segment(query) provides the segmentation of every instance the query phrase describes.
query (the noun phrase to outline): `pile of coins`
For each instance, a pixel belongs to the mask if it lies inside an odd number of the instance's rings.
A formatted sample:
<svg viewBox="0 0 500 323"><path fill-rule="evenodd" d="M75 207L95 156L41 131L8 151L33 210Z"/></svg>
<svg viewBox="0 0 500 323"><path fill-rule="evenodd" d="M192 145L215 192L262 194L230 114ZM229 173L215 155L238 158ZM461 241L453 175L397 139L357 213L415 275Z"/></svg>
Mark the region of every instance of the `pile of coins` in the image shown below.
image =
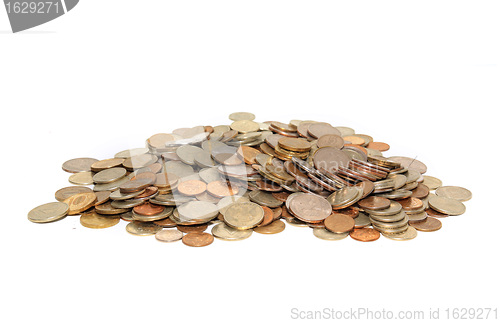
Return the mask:
<svg viewBox="0 0 500 323"><path fill-rule="evenodd" d="M390 149L388 144L374 141L370 135L358 134L349 127L337 127L325 122L292 120L288 123L273 121L256 123L254 114L243 112L230 114L231 124L177 129L169 133L155 134L146 140L145 148L135 148L119 152L109 159L78 158L66 161L62 166L63 170L70 173L69 182L75 185L60 189L55 194L56 201L39 206L29 212L28 219L33 222L44 223L59 220L67 216L79 215L81 226L94 229L111 227L122 221L127 221L126 229L130 234L141 236L155 235L156 239L163 242L182 241L185 245L198 247L211 244L215 237L222 240L233 241L249 238L254 231L261 234L274 234L284 231L287 223L294 226L311 228L314 236L326 240L340 240L348 236L359 241L375 241L382 235L393 240L411 240L417 236L417 231L436 231L442 227L441 218L463 214L465 210L464 202L473 196L467 189L455 186L443 186L439 179L425 175L427 166L414 158L397 156L385 158L382 153ZM211 233L206 232L211 225Z"/></svg>

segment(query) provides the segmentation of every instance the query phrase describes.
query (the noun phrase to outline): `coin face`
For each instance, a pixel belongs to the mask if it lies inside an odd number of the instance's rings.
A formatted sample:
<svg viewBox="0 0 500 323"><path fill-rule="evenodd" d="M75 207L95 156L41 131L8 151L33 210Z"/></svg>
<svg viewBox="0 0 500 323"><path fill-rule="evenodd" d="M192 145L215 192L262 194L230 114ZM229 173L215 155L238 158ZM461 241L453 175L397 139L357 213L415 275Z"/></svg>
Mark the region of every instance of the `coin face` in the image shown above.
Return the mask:
<svg viewBox="0 0 500 323"><path fill-rule="evenodd" d="M442 225L441 221L437 219L432 217L429 217L425 220L420 222L412 223L411 226L417 230L419 231L428 232L432 232L441 229Z"/></svg>
<svg viewBox="0 0 500 323"><path fill-rule="evenodd" d="M336 149L340 149L343 148L344 144L344 140L341 136L333 134L327 134L318 138L317 143L316 143L318 148L331 147Z"/></svg>
<svg viewBox="0 0 500 323"><path fill-rule="evenodd" d="M112 227L120 222L120 216L105 216L97 214L94 210L81 215L80 220L81 225L88 228L95 229L100 229Z"/></svg>
<svg viewBox="0 0 500 323"><path fill-rule="evenodd" d="M193 247L200 247L207 246L213 243L214 239L214 238L211 234L203 232L193 232L187 234L183 236L182 241L185 245Z"/></svg>
<svg viewBox="0 0 500 323"><path fill-rule="evenodd" d="M249 238L252 234L253 231L251 229L245 230L238 230L233 228L229 226L224 223L219 223L212 228L212 235L217 238L222 240L231 241L238 241L243 240Z"/></svg>
<svg viewBox="0 0 500 323"><path fill-rule="evenodd" d="M382 142L370 142L369 144L368 142L367 148L376 150L381 151L386 151L390 149L390 148L389 144Z"/></svg>
<svg viewBox="0 0 500 323"><path fill-rule="evenodd" d="M434 190L442 186L442 181L439 179L438 178L426 175L423 176L424 179L423 184L427 186L430 190Z"/></svg>
<svg viewBox="0 0 500 323"><path fill-rule="evenodd" d="M373 196L371 196L359 201L358 200L358 205L362 208L364 209L377 210L385 209L389 207L391 203L389 199L381 197Z"/></svg>
<svg viewBox="0 0 500 323"><path fill-rule="evenodd" d="M265 226L259 226L254 228L253 231L254 231L260 234L276 234L281 232L284 231L284 230L286 226L284 222L280 220L276 220Z"/></svg>
<svg viewBox="0 0 500 323"><path fill-rule="evenodd" d="M243 230L250 229L260 224L264 217L264 210L258 205L254 203L248 202L241 203L235 203L229 206L224 213L224 220L226 224L234 228L239 230Z"/></svg>
<svg viewBox="0 0 500 323"><path fill-rule="evenodd" d="M400 203L404 210L414 210L419 209L423 207L423 203L420 199L412 197L411 197L397 201Z"/></svg>
<svg viewBox="0 0 500 323"><path fill-rule="evenodd" d="M350 234L351 238L358 241L367 242L378 240L380 236L380 234L377 230L370 228L362 228L360 229L354 229Z"/></svg>
<svg viewBox="0 0 500 323"><path fill-rule="evenodd" d="M298 193L290 199L289 205L289 209L296 217L305 222L317 222L321 221L325 219L331 214L332 210L330 203L325 199L319 196L305 193Z"/></svg>
<svg viewBox="0 0 500 323"><path fill-rule="evenodd" d="M93 158L76 158L67 161L63 163L62 168L65 171L70 173L89 172L91 171L91 165L97 162L98 162L98 160Z"/></svg>
<svg viewBox="0 0 500 323"><path fill-rule="evenodd" d="M69 207L68 215L73 215L78 214L88 209L93 206L97 198L93 192L91 193L82 193L76 194L62 201L67 204Z"/></svg>
<svg viewBox="0 0 500 323"><path fill-rule="evenodd" d="M162 230L162 227L150 222L133 221L128 224L127 223L126 230L127 232L133 235L142 236L146 236L155 235L158 231Z"/></svg>
<svg viewBox="0 0 500 323"><path fill-rule="evenodd" d="M58 202L53 202L41 205L31 210L28 214L28 218L31 222L40 223L46 223L56 221L65 217L69 211L69 207L66 203Z"/></svg>
<svg viewBox="0 0 500 323"><path fill-rule="evenodd" d="M430 207L435 210L442 213L450 215L460 215L464 213L466 209L465 205L461 202L457 200L445 197L439 196L432 196L428 202Z"/></svg>
<svg viewBox="0 0 500 323"><path fill-rule="evenodd" d="M454 186L442 186L436 189L436 195L442 197L448 198L463 202L466 201L470 200L472 197L472 193L468 190L462 187Z"/></svg>
<svg viewBox="0 0 500 323"><path fill-rule="evenodd" d="M330 231L325 228L314 228L313 231L314 236L315 236L320 239L325 240L332 241L336 241L341 240L346 238L349 234L348 232L344 233L335 233Z"/></svg>
<svg viewBox="0 0 500 323"><path fill-rule="evenodd" d="M117 180L125 176L127 172L125 168L119 167L113 167L115 168L106 169L101 171L97 173L93 176L93 181L100 184L109 183Z"/></svg>
<svg viewBox="0 0 500 323"><path fill-rule="evenodd" d="M69 182L75 185L91 185L94 183L93 180L93 173L89 171L85 171L87 172L83 172L72 174L69 178Z"/></svg>
<svg viewBox="0 0 500 323"><path fill-rule="evenodd" d="M355 226L355 220L350 216L338 213L333 213L324 220L325 228L334 233L347 233L353 230Z"/></svg>
<svg viewBox="0 0 500 323"><path fill-rule="evenodd" d="M203 193L207 189L207 185L205 182L197 180L187 180L189 181L184 181L179 184L177 188L180 193L187 196L195 196Z"/></svg>
<svg viewBox="0 0 500 323"><path fill-rule="evenodd" d="M61 202L74 195L81 193L92 193L92 191L90 188L81 186L69 186L71 187L66 187L58 190L57 192L56 190L55 196L56 200L60 201Z"/></svg>
<svg viewBox="0 0 500 323"><path fill-rule="evenodd" d="M347 167L351 159L344 151L331 147L323 147L325 148L320 148L314 153L313 158L314 164L317 169L323 169L330 172L335 172L341 167Z"/></svg>
<svg viewBox="0 0 500 323"><path fill-rule="evenodd" d="M155 234L155 237L158 241L163 242L173 242L181 240L183 236L182 232L176 229L162 229Z"/></svg>

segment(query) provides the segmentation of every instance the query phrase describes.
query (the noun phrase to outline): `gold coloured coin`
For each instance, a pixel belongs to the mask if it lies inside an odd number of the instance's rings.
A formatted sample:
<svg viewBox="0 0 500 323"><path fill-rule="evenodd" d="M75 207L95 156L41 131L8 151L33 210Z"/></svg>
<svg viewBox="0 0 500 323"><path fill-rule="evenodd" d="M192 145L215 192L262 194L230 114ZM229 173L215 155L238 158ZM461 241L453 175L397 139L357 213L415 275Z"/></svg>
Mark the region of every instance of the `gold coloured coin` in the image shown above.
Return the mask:
<svg viewBox="0 0 500 323"><path fill-rule="evenodd" d="M229 115L229 119L233 121L249 120L252 121L255 119L255 115L253 113L245 112L234 112Z"/></svg>
<svg viewBox="0 0 500 323"><path fill-rule="evenodd" d="M87 172L91 170L91 165L98 161L97 159L91 158L76 158L67 161L62 165L62 169L67 172L72 173Z"/></svg>
<svg viewBox="0 0 500 323"><path fill-rule="evenodd" d="M107 169L120 166L126 160L122 158L111 158L109 159L102 160L96 162L91 165L91 170L94 172L98 172Z"/></svg>
<svg viewBox="0 0 500 323"><path fill-rule="evenodd" d="M416 230L426 232L431 232L436 231L442 228L442 224L440 220L437 219L432 217L428 217L426 220L419 222L413 223L410 225L416 229Z"/></svg>
<svg viewBox="0 0 500 323"><path fill-rule="evenodd" d="M423 184L427 186L430 190L434 190L442 186L442 181L439 179L438 178L426 175L424 175L423 178Z"/></svg>
<svg viewBox="0 0 500 323"><path fill-rule="evenodd" d="M240 133L245 133L259 131L260 127L261 126L257 123L253 121L249 120L239 120L233 122L230 127L234 130L239 132Z"/></svg>
<svg viewBox="0 0 500 323"><path fill-rule="evenodd" d="M235 229L229 226L222 222L214 226L211 231L213 236L219 239L229 241L238 241L246 239L251 236L253 231L251 229L245 230L241 230Z"/></svg>
<svg viewBox="0 0 500 323"><path fill-rule="evenodd" d="M253 228L253 232L254 231L261 234L276 234L281 232L284 231L284 230L286 226L284 222L280 220L276 220L271 223L265 226L262 226Z"/></svg>
<svg viewBox="0 0 500 323"><path fill-rule="evenodd" d="M249 202L245 202L241 203L235 203L229 206L226 210L224 214L224 222L230 226L236 229L241 230L246 230L255 227L263 220L264 216L264 210L257 204Z"/></svg>
<svg viewBox="0 0 500 323"><path fill-rule="evenodd" d="M94 210L81 215L80 220L81 225L88 228L95 229L100 229L112 227L120 222L120 216L105 216L97 214Z"/></svg>
<svg viewBox="0 0 500 323"><path fill-rule="evenodd" d="M404 232L390 234L383 232L381 232L382 235L387 238L392 240L399 241L406 241L411 240L417 237L418 234L416 229L412 226L408 226L407 230L403 231Z"/></svg>
<svg viewBox="0 0 500 323"><path fill-rule="evenodd" d="M65 217L69 211L69 207L66 203L58 202L53 202L41 205L31 210L28 214L28 218L31 222L38 223L46 223L56 221Z"/></svg>
<svg viewBox="0 0 500 323"><path fill-rule="evenodd" d="M75 185L92 185L93 183L93 173L89 171L87 172L81 172L73 174L69 177L69 182Z"/></svg>
<svg viewBox="0 0 500 323"><path fill-rule="evenodd" d="M147 236L154 235L159 231L163 229L162 227L150 222L131 221L128 225L127 223L126 230L127 232L133 235L142 236Z"/></svg>
<svg viewBox="0 0 500 323"><path fill-rule="evenodd" d="M68 215L73 215L78 214L88 209L93 206L97 198L95 194L93 193L82 193L71 196L62 202L68 204L69 208Z"/></svg>

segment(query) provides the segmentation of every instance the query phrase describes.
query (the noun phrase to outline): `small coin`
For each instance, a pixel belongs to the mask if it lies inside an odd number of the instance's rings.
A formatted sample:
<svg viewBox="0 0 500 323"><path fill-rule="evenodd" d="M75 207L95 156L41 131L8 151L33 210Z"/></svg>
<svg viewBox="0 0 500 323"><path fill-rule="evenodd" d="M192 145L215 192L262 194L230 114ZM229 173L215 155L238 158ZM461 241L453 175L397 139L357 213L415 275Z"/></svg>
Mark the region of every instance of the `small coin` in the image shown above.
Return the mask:
<svg viewBox="0 0 500 323"><path fill-rule="evenodd" d="M111 202L107 202L100 205L96 205L95 208L95 209L98 214L111 215L115 215L124 213L128 211L128 209L124 208L116 208L111 205Z"/></svg>
<svg viewBox="0 0 500 323"><path fill-rule="evenodd" d="M149 152L149 149L147 148L136 148L132 149L129 149L116 153L114 157L117 158L122 158L124 159L136 156L145 154Z"/></svg>
<svg viewBox="0 0 500 323"><path fill-rule="evenodd" d="M340 131L328 123L316 122L308 125L307 130L308 135L312 136L312 137L317 139L324 135L331 134L337 135L339 136L341 135ZM303 124L302 122L299 126Z"/></svg>
<svg viewBox="0 0 500 323"><path fill-rule="evenodd" d="M352 238L359 241L366 242L374 241L379 239L380 235L379 231L376 230L371 228L363 228L359 229L355 229L351 232L350 233L351 238Z"/></svg>
<svg viewBox="0 0 500 323"><path fill-rule="evenodd" d="M367 148L376 150L381 151L386 151L390 149L390 147L387 143L381 142L370 142L369 144L368 142Z"/></svg>
<svg viewBox="0 0 500 323"><path fill-rule="evenodd" d="M434 190L442 186L442 181L439 179L438 178L426 175L423 176L424 179L423 184L427 186L430 190Z"/></svg>
<svg viewBox="0 0 500 323"><path fill-rule="evenodd" d="M334 233L347 233L353 230L355 226L355 220L350 216L338 213L333 213L324 220L325 228Z"/></svg>
<svg viewBox="0 0 500 323"><path fill-rule="evenodd" d="M53 202L41 205L31 210L28 214L28 218L31 222L38 223L46 223L56 221L65 217L69 211L69 207L66 203L58 202Z"/></svg>
<svg viewBox="0 0 500 323"><path fill-rule="evenodd" d="M106 216L100 215L94 211L90 211L81 215L80 220L81 225L88 228L95 229L100 229L112 227L120 222L120 216Z"/></svg>
<svg viewBox="0 0 500 323"><path fill-rule="evenodd" d="M224 215L224 222L235 229L242 230L250 229L260 224L264 217L264 210L257 204L249 202L245 202L241 203L235 203L231 205L225 210Z"/></svg>
<svg viewBox="0 0 500 323"><path fill-rule="evenodd" d="M88 209L93 206L97 198L93 192L91 193L81 193L73 195L62 202L69 205L68 215L73 215L78 214Z"/></svg>
<svg viewBox="0 0 500 323"><path fill-rule="evenodd" d="M262 209L264 210L264 217L262 221L258 226L258 227L265 226L271 223L274 219L274 215L273 211L270 208L263 206L262 205Z"/></svg>
<svg viewBox="0 0 500 323"><path fill-rule="evenodd" d="M366 212L370 214L377 215L393 215L397 214L401 212L402 208L401 204L396 201L391 201L391 203L389 207L385 209L379 210L371 210L367 209Z"/></svg>
<svg viewBox="0 0 500 323"><path fill-rule="evenodd" d="M161 213L165 210L165 206L157 205L147 202L140 205L134 207L133 210L136 214L144 216L152 216L157 215Z"/></svg>
<svg viewBox="0 0 500 323"><path fill-rule="evenodd" d="M87 172L81 172L73 174L69 177L69 182L75 185L91 185L94 183L93 180L93 173L89 171L85 171Z"/></svg>
<svg viewBox="0 0 500 323"><path fill-rule="evenodd" d="M90 188L82 186L69 186L71 187L66 187L58 190L57 192L56 190L55 196L56 200L60 201L61 202L74 195L82 193L92 193L92 191Z"/></svg>
<svg viewBox="0 0 500 323"><path fill-rule="evenodd" d="M250 132L259 131L260 127L260 125L256 122L249 120L239 120L233 122L230 127L234 130L239 132L240 133L246 133Z"/></svg>
<svg viewBox="0 0 500 323"><path fill-rule="evenodd" d="M109 191L102 191L98 192L94 192L94 193L96 196L96 200L94 204L94 206L102 204L108 201L110 197L111 192Z"/></svg>
<svg viewBox="0 0 500 323"><path fill-rule="evenodd" d="M207 246L213 243L214 239L214 236L208 233L202 232L193 232L187 234L183 236L182 241L185 245L193 247L200 247Z"/></svg>
<svg viewBox="0 0 500 323"><path fill-rule="evenodd" d="M442 197L444 197L452 199L463 202L466 201L470 200L472 197L472 193L468 190L462 187L456 186L442 186L436 189L436 195Z"/></svg>
<svg viewBox="0 0 500 323"><path fill-rule="evenodd" d="M253 191L249 193L249 198L251 201L263 206L267 206L268 207L273 208L281 206L283 202L273 197L271 193L269 193L261 191Z"/></svg>
<svg viewBox="0 0 500 323"><path fill-rule="evenodd" d="M406 231L399 233L392 234L382 233L383 236L389 239L399 241L406 241L411 240L417 237L417 231L414 227L410 226L409 226Z"/></svg>
<svg viewBox="0 0 500 323"><path fill-rule="evenodd" d="M365 214L360 212L356 218L354 219L355 221L355 228L361 228L366 227L371 225L371 222L369 217Z"/></svg>
<svg viewBox="0 0 500 323"><path fill-rule="evenodd" d="M257 156L261 154L262 153L258 150L254 148L246 146L240 146L237 151L238 153L243 159L246 164L253 164L257 163Z"/></svg>
<svg viewBox="0 0 500 323"><path fill-rule="evenodd" d="M102 184L95 184L93 189L95 192L106 191L113 191L117 189L123 184L129 181L129 177L127 176L124 177L118 180L114 181L110 183Z"/></svg>
<svg viewBox="0 0 500 323"><path fill-rule="evenodd" d="M146 154L139 155L131 157L130 157L124 160L122 164L125 168L131 171L133 171L153 164L157 162L158 158L156 155L153 155L148 153Z"/></svg>
<svg viewBox="0 0 500 323"><path fill-rule="evenodd" d="M317 142L316 144L318 148L328 147L332 147L338 149L339 149L343 148L344 144L344 140L341 136L333 134L327 134L318 138Z"/></svg>
<svg viewBox="0 0 500 323"><path fill-rule="evenodd" d="M421 208L424 206L422 200L412 197L411 197L397 201L401 204L402 208L406 211L411 210L416 210Z"/></svg>
<svg viewBox="0 0 500 323"><path fill-rule="evenodd" d="M362 200L358 201L358 205L362 208L364 209L377 210L385 209L389 207L391 203L389 199L381 197L375 196L370 196Z"/></svg>
<svg viewBox="0 0 500 323"><path fill-rule="evenodd" d="M113 167L115 168L106 169L101 171L97 173L93 176L93 181L98 184L104 184L112 182L117 180L125 176L127 172L125 168L119 167Z"/></svg>
<svg viewBox="0 0 500 323"><path fill-rule="evenodd" d="M449 215L460 215L465 213L466 208L464 204L458 200L446 197L440 196L432 196L428 202L430 207L435 210L442 213Z"/></svg>
<svg viewBox="0 0 500 323"><path fill-rule="evenodd" d="M208 183L207 188L208 193L218 198L221 198L238 194L239 190L237 186L232 186L226 182L218 180L213 182Z"/></svg>
<svg viewBox="0 0 500 323"><path fill-rule="evenodd" d="M155 237L158 241L163 242L173 242L181 240L183 236L182 232L176 229L163 229L157 232L156 231Z"/></svg>
<svg viewBox="0 0 500 323"><path fill-rule="evenodd" d="M253 232L254 231L261 234L276 234L281 232L284 231L284 230L286 226L284 222L280 220L276 220L271 223L265 226L261 226L253 228Z"/></svg>
<svg viewBox="0 0 500 323"><path fill-rule="evenodd" d="M222 240L231 241L238 241L243 240L249 238L252 234L253 231L251 229L245 230L238 230L231 227L222 222L214 226L211 231L213 236Z"/></svg>
<svg viewBox="0 0 500 323"><path fill-rule="evenodd" d="M208 227L208 225L206 224L201 224L199 225L177 225L177 229L182 232L186 233L195 232L201 232L205 231Z"/></svg>
<svg viewBox="0 0 500 323"><path fill-rule="evenodd" d="M365 139L356 135L350 135L352 136L347 136L343 137L344 140L354 145L358 145L362 146L366 144Z"/></svg>
<svg viewBox="0 0 500 323"><path fill-rule="evenodd" d="M344 233L335 233L330 231L325 228L314 228L313 231L314 236L315 236L320 239L324 240L335 241L341 240L347 237L349 234L348 232Z"/></svg>
<svg viewBox="0 0 500 323"><path fill-rule="evenodd" d="M160 226L168 228L173 228L177 226L177 225L174 221L169 218L166 218L161 220L155 221L154 222L154 223Z"/></svg>
<svg viewBox="0 0 500 323"><path fill-rule="evenodd" d="M149 186L154 182L154 179L146 178L142 178L134 180L130 180L120 185L119 188L121 193L131 193L135 192L142 191Z"/></svg>
<svg viewBox="0 0 500 323"><path fill-rule="evenodd" d="M432 217L429 217L425 220L420 222L412 223L409 225L415 228L416 230L426 232L432 232L441 229L442 225L441 221L437 219Z"/></svg>
<svg viewBox="0 0 500 323"><path fill-rule="evenodd" d="M442 218L449 217L449 215L436 211L430 208L428 208L424 211L426 212L428 216L430 216L438 218Z"/></svg>
<svg viewBox="0 0 500 323"><path fill-rule="evenodd" d="M128 223L126 227L126 231L131 234L133 235L142 236L147 236L154 235L159 231L163 229L162 227L150 222L133 221L129 223Z"/></svg>
<svg viewBox="0 0 500 323"><path fill-rule="evenodd" d="M424 184L419 183L412 191L412 195L411 196L415 198L422 199L429 195L429 188Z"/></svg>
<svg viewBox="0 0 500 323"><path fill-rule="evenodd" d="M255 119L255 115L253 113L245 112L234 112L229 115L229 119L233 121L248 120L252 121Z"/></svg>
<svg viewBox="0 0 500 323"><path fill-rule="evenodd" d="M63 163L62 168L65 171L71 173L87 172L91 171L91 165L98 161L97 159L91 158L76 158L67 161Z"/></svg>

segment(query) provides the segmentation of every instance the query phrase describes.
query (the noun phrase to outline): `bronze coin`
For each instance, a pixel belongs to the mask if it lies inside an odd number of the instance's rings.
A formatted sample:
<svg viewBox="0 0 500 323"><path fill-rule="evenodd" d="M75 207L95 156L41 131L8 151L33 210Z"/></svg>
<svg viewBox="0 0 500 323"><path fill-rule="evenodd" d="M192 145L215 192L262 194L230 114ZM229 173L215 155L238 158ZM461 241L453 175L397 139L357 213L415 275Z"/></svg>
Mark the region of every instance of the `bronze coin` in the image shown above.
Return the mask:
<svg viewBox="0 0 500 323"><path fill-rule="evenodd" d="M297 178L299 177L308 178L307 174L306 174L299 169L292 161L289 160L284 163L284 167L287 173L288 173L294 177Z"/></svg>
<svg viewBox="0 0 500 323"><path fill-rule="evenodd" d="M333 213L338 213L350 216L352 218L356 218L359 214L359 209L355 207L351 206L346 208L333 211Z"/></svg>
<svg viewBox="0 0 500 323"><path fill-rule="evenodd" d="M428 216L430 216L438 218L442 218L449 217L449 215L439 212L431 208L429 208L424 211L426 212Z"/></svg>
<svg viewBox="0 0 500 323"><path fill-rule="evenodd" d="M197 232L201 232L205 231L208 227L208 225L206 224L201 224L199 225L177 225L177 229L182 232L186 233Z"/></svg>
<svg viewBox="0 0 500 323"><path fill-rule="evenodd" d="M226 182L222 181L213 181L215 182L211 182L207 185L207 189L208 193L218 198L222 198L228 196L232 196L237 194L239 190L237 186L232 186Z"/></svg>
<svg viewBox="0 0 500 323"><path fill-rule="evenodd" d="M423 203L420 199L412 197L408 197L410 198L407 198L399 200L397 201L400 203L404 210L409 210L407 211L415 210L419 209L423 207Z"/></svg>
<svg viewBox="0 0 500 323"><path fill-rule="evenodd" d="M136 196L135 195L135 199L145 199L155 195L158 191L159 190L158 187L152 186L150 186L146 188L144 192Z"/></svg>
<svg viewBox="0 0 500 323"><path fill-rule="evenodd" d="M203 232L192 232L183 236L182 241L185 245L193 247L200 247L207 246L213 243L214 239L213 235Z"/></svg>
<svg viewBox="0 0 500 323"><path fill-rule="evenodd" d="M282 214L282 209L283 211L282 207L272 208L273 214L273 220L275 220L280 219Z"/></svg>
<svg viewBox="0 0 500 323"><path fill-rule="evenodd" d="M260 190L266 191L269 192L275 192L271 194L276 194L276 192L280 192L283 190L281 186L273 182L267 181L257 180L255 183L256 187Z"/></svg>
<svg viewBox="0 0 500 323"><path fill-rule="evenodd" d="M281 148L292 151L297 152L306 152L310 151L311 147L311 143L308 141L304 139L300 138L295 138L283 137L278 140L278 144Z"/></svg>
<svg viewBox="0 0 500 323"><path fill-rule="evenodd" d="M362 199L366 198L369 195L374 191L375 187L374 183L370 181L366 180L355 185L360 187L364 190L363 191Z"/></svg>
<svg viewBox="0 0 500 323"><path fill-rule="evenodd" d="M141 191L150 186L153 182L151 179L143 178L139 179L133 180L123 183L125 184L120 185L119 188L121 193L131 193Z"/></svg>
<svg viewBox="0 0 500 323"><path fill-rule="evenodd" d="M262 234L276 234L281 232L284 230L286 226L284 222L280 220L276 220L265 226L260 226L253 228L253 231Z"/></svg>
<svg viewBox="0 0 500 323"><path fill-rule="evenodd" d="M96 173L103 170L120 166L123 163L125 159L121 158L111 158L109 159L102 160L96 162L91 165L91 170Z"/></svg>
<svg viewBox="0 0 500 323"><path fill-rule="evenodd" d="M324 224L327 229L332 232L337 233L345 233L349 232L353 230L355 226L355 222L353 218L347 215L342 214L338 213L333 213L324 220Z"/></svg>
<svg viewBox="0 0 500 323"><path fill-rule="evenodd" d="M282 192L278 192L272 193L273 197L274 197L279 200L283 202L285 202L290 194L290 193L283 191Z"/></svg>
<svg viewBox="0 0 500 323"><path fill-rule="evenodd" d="M170 228L176 227L177 225L174 221L169 218L166 218L161 220L155 221L152 222L155 223L155 224L163 227Z"/></svg>
<svg viewBox="0 0 500 323"><path fill-rule="evenodd" d="M358 200L358 204L362 209L377 210L385 209L389 207L391 202L389 199L382 197L374 196L370 196L366 198L359 201Z"/></svg>
<svg viewBox="0 0 500 323"><path fill-rule="evenodd" d="M68 215L72 215L79 214L93 206L97 198L93 192L91 193L81 193L73 195L62 202L69 205Z"/></svg>
<svg viewBox="0 0 500 323"><path fill-rule="evenodd" d="M152 204L148 202L146 202L133 208L133 211L139 215L147 216L151 216L156 215L162 213L165 209L165 207L160 205Z"/></svg>
<svg viewBox="0 0 500 323"><path fill-rule="evenodd" d="M202 181L196 180L188 180L180 183L179 184L177 188L179 192L180 193L187 196L195 196L201 194L206 191L207 187L206 183Z"/></svg>
<svg viewBox="0 0 500 323"><path fill-rule="evenodd" d="M256 158L257 154L258 155L262 153L258 150L254 148L247 146L240 146L238 149L237 153L239 154L246 164L253 164L257 163Z"/></svg>
<svg viewBox="0 0 500 323"><path fill-rule="evenodd" d="M428 196L430 191L429 188L425 185L420 183L416 188L412 190L412 194L411 197L422 199Z"/></svg>
<svg viewBox="0 0 500 323"><path fill-rule="evenodd" d="M382 152L390 149L390 147L387 143L379 142L370 142L369 144L368 142L367 148L372 149L374 149Z"/></svg>
<svg viewBox="0 0 500 323"><path fill-rule="evenodd" d="M359 229L354 229L350 234L351 238L358 241L367 242L378 240L380 237L380 232L374 229L370 228L361 228Z"/></svg>
<svg viewBox="0 0 500 323"><path fill-rule="evenodd" d="M442 225L441 221L436 218L432 217L428 217L423 221L409 224L414 228L419 231L428 232L432 232L441 229Z"/></svg>
<svg viewBox="0 0 500 323"><path fill-rule="evenodd" d="M265 226L273 222L274 218L274 214L272 210L268 207L262 206L262 208L264 211L264 217L261 223L258 225L256 226Z"/></svg>
<svg viewBox="0 0 500 323"><path fill-rule="evenodd" d="M63 163L62 168L65 171L70 173L74 173L87 172L91 171L91 165L97 162L98 162L98 160L93 158L76 158L67 161Z"/></svg>
<svg viewBox="0 0 500 323"><path fill-rule="evenodd" d="M91 193L93 192L90 188L82 186L69 186L71 187L66 187L59 190L55 192L55 199L61 202L70 197L77 194L82 193Z"/></svg>

